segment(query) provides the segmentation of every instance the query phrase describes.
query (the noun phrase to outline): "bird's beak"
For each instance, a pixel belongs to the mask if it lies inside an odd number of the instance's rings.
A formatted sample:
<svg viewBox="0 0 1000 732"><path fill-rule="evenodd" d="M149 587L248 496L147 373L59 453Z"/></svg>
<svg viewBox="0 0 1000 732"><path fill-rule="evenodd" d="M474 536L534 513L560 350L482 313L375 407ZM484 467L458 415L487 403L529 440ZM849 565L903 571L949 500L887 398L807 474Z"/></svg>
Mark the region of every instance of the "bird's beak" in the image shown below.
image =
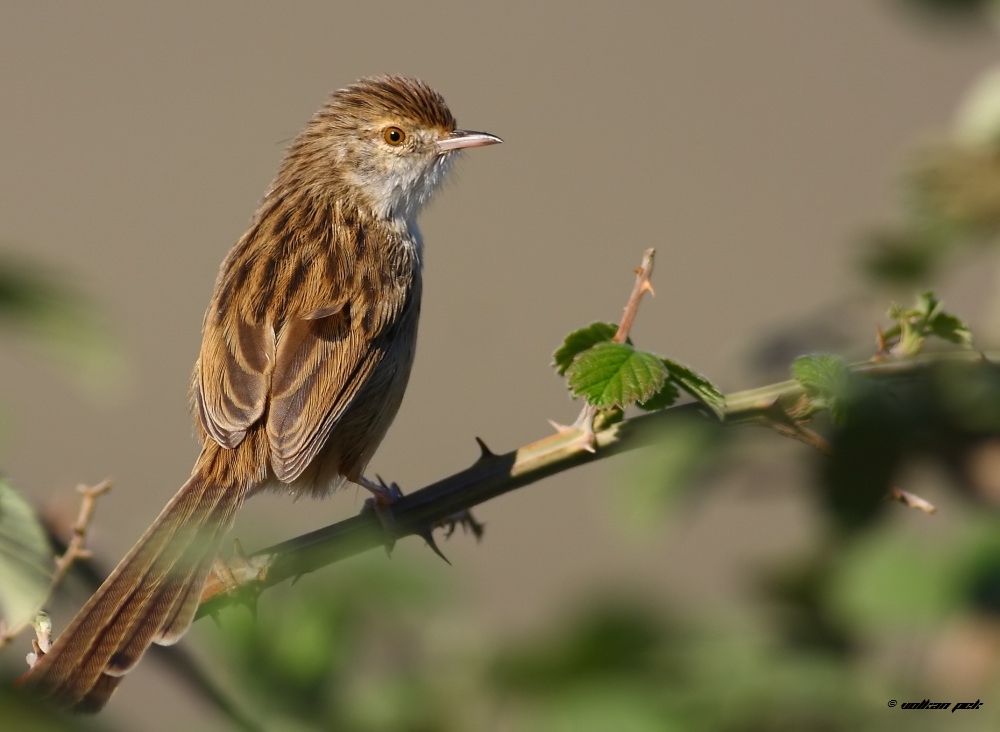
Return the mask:
<svg viewBox="0 0 1000 732"><path fill-rule="evenodd" d="M502 139L494 135L488 133L463 130L453 130L448 136L436 142L437 150L440 153L470 148L486 146L501 143Z"/></svg>

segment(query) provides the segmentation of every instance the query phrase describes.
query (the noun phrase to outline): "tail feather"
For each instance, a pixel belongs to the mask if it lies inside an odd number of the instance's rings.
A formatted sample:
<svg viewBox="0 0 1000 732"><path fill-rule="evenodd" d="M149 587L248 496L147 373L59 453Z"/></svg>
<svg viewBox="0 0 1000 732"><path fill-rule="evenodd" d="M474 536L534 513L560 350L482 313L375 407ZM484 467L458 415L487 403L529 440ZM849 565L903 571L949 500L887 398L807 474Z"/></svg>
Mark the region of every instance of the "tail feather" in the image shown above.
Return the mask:
<svg viewBox="0 0 1000 732"><path fill-rule="evenodd" d="M169 644L177 641L193 620L204 584L226 533L247 493L247 485L222 482L210 475L214 472L200 463L189 480L170 501L143 536L71 622L50 649L20 681L59 706L95 712L106 702L124 674L131 669L152 642Z"/></svg>
<svg viewBox="0 0 1000 732"><path fill-rule="evenodd" d="M220 501L216 506L215 514L209 523L216 526L214 536L208 538L208 551L203 561L191 562L190 570L180 592L176 593L154 640L158 645L170 645L176 643L181 638L193 621L200 603L202 592L212 570L213 562L220 550L225 537L231 529L238 506L229 501Z"/></svg>
<svg viewBox="0 0 1000 732"><path fill-rule="evenodd" d="M103 674L83 698L73 707L74 711L85 713L95 713L101 710L121 681L123 677Z"/></svg>

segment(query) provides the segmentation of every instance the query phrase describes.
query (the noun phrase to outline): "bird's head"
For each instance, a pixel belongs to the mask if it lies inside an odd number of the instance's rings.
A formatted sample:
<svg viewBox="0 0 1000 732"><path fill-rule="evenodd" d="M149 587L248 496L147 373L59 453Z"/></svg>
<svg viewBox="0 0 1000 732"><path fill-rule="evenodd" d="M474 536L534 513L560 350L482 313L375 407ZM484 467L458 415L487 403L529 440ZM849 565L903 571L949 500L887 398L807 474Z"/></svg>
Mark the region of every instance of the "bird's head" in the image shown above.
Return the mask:
<svg viewBox="0 0 1000 732"><path fill-rule="evenodd" d="M464 149L500 143L501 139L491 134L457 129L455 119L441 95L419 80L395 76L383 76L363 79L334 93L292 145L286 162L299 171L310 171L316 180L303 181L310 185L331 185L336 195L347 195L379 217L411 222L442 182L457 152Z"/></svg>

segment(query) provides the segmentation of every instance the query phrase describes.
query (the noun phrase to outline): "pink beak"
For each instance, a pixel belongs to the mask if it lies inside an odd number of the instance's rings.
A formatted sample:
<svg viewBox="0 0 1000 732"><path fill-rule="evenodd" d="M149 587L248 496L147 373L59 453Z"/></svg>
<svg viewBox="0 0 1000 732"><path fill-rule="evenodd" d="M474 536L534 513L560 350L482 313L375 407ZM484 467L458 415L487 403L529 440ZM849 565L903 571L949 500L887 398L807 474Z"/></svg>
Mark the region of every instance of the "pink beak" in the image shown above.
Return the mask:
<svg viewBox="0 0 1000 732"><path fill-rule="evenodd" d="M463 130L453 130L447 137L436 142L437 150L442 153L451 151L497 144L503 142L501 138L488 133Z"/></svg>

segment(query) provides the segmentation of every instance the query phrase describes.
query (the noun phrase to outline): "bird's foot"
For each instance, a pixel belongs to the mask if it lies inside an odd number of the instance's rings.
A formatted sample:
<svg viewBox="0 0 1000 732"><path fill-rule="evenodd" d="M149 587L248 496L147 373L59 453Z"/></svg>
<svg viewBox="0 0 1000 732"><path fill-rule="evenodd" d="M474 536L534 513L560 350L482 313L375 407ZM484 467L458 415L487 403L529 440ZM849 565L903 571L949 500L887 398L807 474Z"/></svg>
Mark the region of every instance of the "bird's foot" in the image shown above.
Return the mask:
<svg viewBox="0 0 1000 732"><path fill-rule="evenodd" d="M372 492L372 497L366 500L363 510L373 512L379 520L386 538L386 550L390 557L397 538L395 518L391 507L404 495L397 483L387 484L380 476L376 476L378 483L362 476L354 482ZM432 533L434 528L444 527L447 537L451 535L459 525L473 533L478 540L483 534L483 525L475 520L468 510L459 512L432 526L412 532L423 538L432 551L446 563L451 564L437 545Z"/></svg>
<svg viewBox="0 0 1000 732"><path fill-rule="evenodd" d="M443 528L446 539L451 537L459 525L465 530L473 534L477 541L482 538L484 531L484 524L476 520L469 510L463 510L452 515L436 524L434 528Z"/></svg>
<svg viewBox="0 0 1000 732"><path fill-rule="evenodd" d="M247 608L255 619L257 615L257 598L260 591L253 580L258 580L263 578L260 570L254 571L249 560L238 539L233 540L233 555L230 561L226 562L221 556L215 558L210 571L209 582L206 586L206 593L214 580L221 584L225 589L226 594L236 599ZM213 614L213 618L218 624L218 618Z"/></svg>
<svg viewBox="0 0 1000 732"><path fill-rule="evenodd" d="M380 476L376 476L377 482L373 481L367 477L361 476L353 481L372 493L372 497L366 500L365 505L368 506L386 508L390 507L404 495L399 485L395 483L387 484Z"/></svg>
<svg viewBox="0 0 1000 732"><path fill-rule="evenodd" d="M36 638L32 639L32 651L27 654L25 659L30 669L49 651L52 643L52 625L51 620L45 612L39 610L32 620L32 626L36 634Z"/></svg>
<svg viewBox="0 0 1000 732"><path fill-rule="evenodd" d="M373 512L381 525L385 536L386 544L386 552L390 556L396 542L396 535L395 518L392 511L392 506L404 495L400 487L394 482L388 485L380 476L376 476L378 483L364 476L353 480L356 484L366 489L372 493L371 497L365 500L363 510Z"/></svg>

